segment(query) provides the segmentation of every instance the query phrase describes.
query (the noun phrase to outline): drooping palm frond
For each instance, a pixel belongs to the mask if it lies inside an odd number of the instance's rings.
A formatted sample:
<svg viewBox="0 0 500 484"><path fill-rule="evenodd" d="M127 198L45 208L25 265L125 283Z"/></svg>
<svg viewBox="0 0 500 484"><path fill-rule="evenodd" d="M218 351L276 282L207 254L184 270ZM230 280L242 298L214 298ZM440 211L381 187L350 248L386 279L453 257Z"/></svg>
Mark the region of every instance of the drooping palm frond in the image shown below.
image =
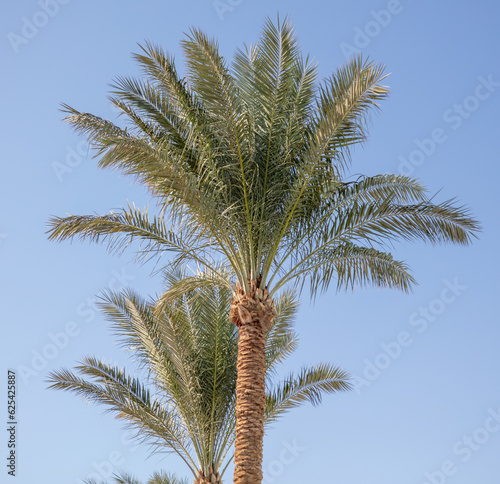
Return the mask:
<svg viewBox="0 0 500 484"><path fill-rule="evenodd" d="M140 242L139 252L143 257L150 256L166 251L170 251L183 260L194 261L205 266L209 257L202 257L212 245L206 237L200 240L200 232L193 230L190 235L186 230L180 237L174 230L168 229L164 219L155 215L151 219L146 208L141 210L137 208L133 204L116 212L100 216L71 216L63 218L55 217L49 221L54 230L50 234L50 239L59 239L78 236L83 240L87 239L96 243L107 242L109 250L113 252L121 252L134 241Z"/></svg>
<svg viewBox="0 0 500 484"><path fill-rule="evenodd" d="M356 203L365 203L374 202L389 198L393 200L393 202L401 204L408 203L422 202L427 200L426 190L418 180L402 175L387 174L368 177L362 177L354 182L343 183L336 196L332 201L332 207L337 211L344 206Z"/></svg>
<svg viewBox="0 0 500 484"><path fill-rule="evenodd" d="M296 334L292 329L295 316L298 310L298 300L295 293L288 291L284 291L277 300L276 307L277 315L266 338L266 361L267 375L268 379L273 378L275 374L276 367L280 364L298 348L298 339Z"/></svg>
<svg viewBox="0 0 500 484"><path fill-rule="evenodd" d="M360 247L348 242L346 243L319 249L304 258L288 273L283 276L275 290L279 289L282 285L293 281L296 285L303 284L309 277L311 293L315 295L319 289L325 291L329 286L332 279L336 279L338 289L351 288L355 286L373 285L381 287L393 287L408 292L415 282L406 264L393 259L392 255L372 248Z"/></svg>
<svg viewBox="0 0 500 484"><path fill-rule="evenodd" d="M138 438L143 442L150 445L155 452L175 452L184 461L191 471L195 472L197 466L191 455L192 443L189 437L189 429L183 426L178 414L175 410L169 409L169 405L162 401L152 397L149 391L138 379L128 376L123 369L110 366L99 360L91 357L83 359L76 369L79 375L67 370L52 371L48 377L51 384L50 388L70 391L90 402L106 406L107 411L114 413L117 418L126 422L131 428L136 429Z"/></svg>
<svg viewBox="0 0 500 484"><path fill-rule="evenodd" d="M337 367L326 364L319 364L314 367L302 369L297 376L291 374L281 383L268 393L266 404L266 411L265 415L266 423L268 424L274 421L291 409L301 405L305 402L309 402L315 405L319 404L324 394L350 389L351 387L347 373Z"/></svg>

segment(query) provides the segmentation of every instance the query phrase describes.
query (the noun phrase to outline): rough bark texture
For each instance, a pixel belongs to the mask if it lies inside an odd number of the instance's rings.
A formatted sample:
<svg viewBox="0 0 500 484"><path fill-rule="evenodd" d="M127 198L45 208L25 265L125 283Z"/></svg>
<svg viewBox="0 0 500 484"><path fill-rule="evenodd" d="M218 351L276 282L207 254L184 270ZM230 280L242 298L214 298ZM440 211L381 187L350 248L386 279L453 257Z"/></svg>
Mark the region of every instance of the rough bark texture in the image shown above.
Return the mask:
<svg viewBox="0 0 500 484"><path fill-rule="evenodd" d="M222 484L222 481L220 476L218 472L214 472L212 468L210 468L208 474L209 475L206 475L200 470L196 479L194 483L195 484Z"/></svg>
<svg viewBox="0 0 500 484"><path fill-rule="evenodd" d="M237 285L231 307L230 318L239 328L238 356L237 365L237 384L235 461L234 484L260 484L262 480L262 469L265 401L266 401L265 386L266 363L265 358L265 336L276 314L273 301L268 296L268 291L258 288L259 281L251 281L249 294Z"/></svg>

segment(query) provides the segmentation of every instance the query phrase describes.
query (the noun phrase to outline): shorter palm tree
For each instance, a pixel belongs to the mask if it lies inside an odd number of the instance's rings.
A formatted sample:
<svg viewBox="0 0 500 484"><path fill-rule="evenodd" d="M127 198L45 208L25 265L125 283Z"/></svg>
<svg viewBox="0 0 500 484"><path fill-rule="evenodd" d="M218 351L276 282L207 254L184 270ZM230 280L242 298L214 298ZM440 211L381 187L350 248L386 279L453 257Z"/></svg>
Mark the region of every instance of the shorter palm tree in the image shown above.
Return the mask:
<svg viewBox="0 0 500 484"><path fill-rule="evenodd" d="M180 456L194 476L196 484L219 483L233 456L236 416L236 387L238 343L238 331L236 326L227 324L232 296L230 288L207 286L186 293L158 311L154 301L146 301L130 290L120 293L108 292L103 297L102 308L125 348L131 351L142 373L141 377L132 377L124 370L91 356L84 358L75 373L64 369L51 373L49 379L52 388L71 391L94 403L103 404L117 417L138 431L136 437L152 446L152 452L173 452ZM266 426L276 420L287 411L306 402L319 404L323 394L350 388L347 373L334 366L324 363L302 369L298 374L291 374L282 381L276 382L276 367L297 348L297 338L291 327L298 303L292 292L284 292L276 305L277 316L266 338L267 395L265 417ZM183 277L181 273L166 275L170 287L176 286ZM128 480L116 481L125 484L138 482L127 476ZM152 484L171 481L152 480Z"/></svg>

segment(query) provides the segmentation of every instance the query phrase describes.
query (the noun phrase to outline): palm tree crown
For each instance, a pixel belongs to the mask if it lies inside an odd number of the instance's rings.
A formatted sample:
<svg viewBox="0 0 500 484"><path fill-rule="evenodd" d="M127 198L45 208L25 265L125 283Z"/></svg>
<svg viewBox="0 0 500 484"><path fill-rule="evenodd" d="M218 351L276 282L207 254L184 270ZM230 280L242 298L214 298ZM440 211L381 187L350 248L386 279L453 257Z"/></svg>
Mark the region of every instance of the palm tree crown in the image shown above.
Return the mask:
<svg viewBox="0 0 500 484"><path fill-rule="evenodd" d="M382 84L384 67L355 58L316 87L317 66L302 58L292 26L288 21L278 25L267 22L259 44L238 52L230 68L219 53L217 43L194 28L183 43L187 61L187 79L180 79L170 56L148 43L136 58L144 72L144 80L118 78L110 101L126 115L130 126L123 128L90 114L65 106L68 122L87 136L100 157L99 166L116 168L141 180L162 203L162 216L149 218L147 211L130 206L117 213L100 216L74 216L52 219L50 238L63 239L77 235L97 240L106 239L117 249L135 239L145 240L144 252L168 250L176 254L172 264L190 261L209 269L214 280L225 283L218 266L220 260L230 265L242 287L249 291L249 281L260 279L261 286L271 286L271 296L286 283L310 278L313 290L327 286L334 275L340 286L369 282L408 290L413 281L404 264L372 246L386 247L395 239L425 239L434 243L449 241L467 245L477 226L465 209L455 207L451 201L433 204L418 181L402 175L380 175L345 184L344 180L352 147L365 140L365 118L389 92Z"/></svg>

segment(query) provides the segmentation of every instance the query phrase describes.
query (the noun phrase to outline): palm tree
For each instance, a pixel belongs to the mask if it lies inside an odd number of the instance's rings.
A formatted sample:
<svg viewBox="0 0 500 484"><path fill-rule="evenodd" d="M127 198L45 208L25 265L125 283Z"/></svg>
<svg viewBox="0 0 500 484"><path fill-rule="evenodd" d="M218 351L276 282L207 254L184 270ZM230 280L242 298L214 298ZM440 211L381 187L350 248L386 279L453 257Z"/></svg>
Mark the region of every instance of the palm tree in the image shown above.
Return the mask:
<svg viewBox="0 0 500 484"><path fill-rule="evenodd" d="M164 303L194 288L210 284L233 288L233 298L230 319L239 329L235 463L235 483L255 484L261 482L262 445L265 404L265 336L275 318L274 297L286 284L307 285L313 296L336 280L337 289L370 284L409 291L414 282L406 263L394 259L390 252L394 241L420 239L434 244L448 242L467 245L480 227L466 208L457 205L454 199L435 204L419 181L402 175L377 175L348 181L347 174L353 148L366 139L366 119L388 93L383 67L356 57L317 85L317 66L301 53L290 21L266 22L258 43L237 52L231 65L221 56L217 42L193 28L182 43L186 59L186 77L179 77L172 58L161 49L147 43L136 57L145 77L141 80L118 78L110 100L125 116L129 125L124 127L65 105L66 119L78 132L87 135L102 168L113 168L130 175L148 187L162 210L154 217L132 205L106 215L56 217L51 220L50 239L63 240L77 236L98 242L107 241L111 249L120 250L136 239L142 241L140 252L145 258L172 251L171 267L191 263L203 268L203 276L187 277L164 295ZM225 275L229 270L237 277L233 287Z"/></svg>
<svg viewBox="0 0 500 484"><path fill-rule="evenodd" d="M131 291L105 294L102 308L125 349L130 351L141 371L140 377L133 377L126 371L94 357L86 357L76 369L77 373L63 369L49 374L50 388L70 391L92 402L104 405L119 418L137 430L137 437L151 445L154 452L173 452L180 456L194 476L196 484L220 483L223 475L233 457L231 452L235 437L236 371L238 333L235 326L227 324L232 294L228 288L206 287L186 294L174 301L157 317L154 302L144 300ZM276 370L279 364L297 348L297 338L291 327L297 308L297 299L289 292L284 292L277 305L277 316L266 340L267 393L265 417L266 425L274 422L287 411L308 401L318 405L323 394L349 389L348 375L332 365L323 364L302 368L297 375L290 374L281 382L276 382ZM182 279L179 274L168 274L169 285L175 285Z"/></svg>

